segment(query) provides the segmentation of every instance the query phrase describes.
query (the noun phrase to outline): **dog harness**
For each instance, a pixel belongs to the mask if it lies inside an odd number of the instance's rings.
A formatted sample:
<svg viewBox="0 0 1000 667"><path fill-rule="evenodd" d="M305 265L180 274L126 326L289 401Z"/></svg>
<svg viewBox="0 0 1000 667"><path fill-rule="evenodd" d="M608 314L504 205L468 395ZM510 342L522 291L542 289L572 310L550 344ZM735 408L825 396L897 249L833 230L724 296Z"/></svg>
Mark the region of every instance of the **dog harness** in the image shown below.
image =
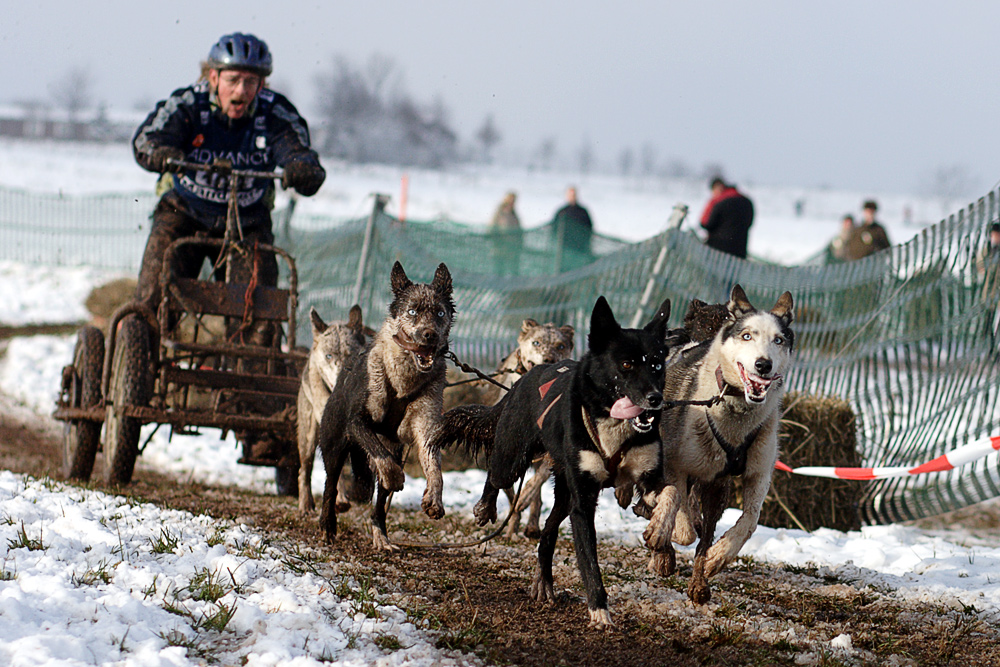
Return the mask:
<svg viewBox="0 0 1000 667"><path fill-rule="evenodd" d="M726 455L726 464L722 471L716 476L716 480L726 476L741 476L745 471L748 452L763 426L763 422L750 432L739 445L732 445L722 436L707 409L705 415L711 433ZM723 373L720 365L715 373L720 392L718 396L720 402L725 395L738 396L743 396L738 390L724 380Z"/></svg>
<svg viewBox="0 0 1000 667"><path fill-rule="evenodd" d="M629 448L625 446L619 447L615 454L609 458L605 457L603 448L601 446L598 432L592 418L585 408L581 406L582 419L588 434L602 459L610 480L614 480L624 455ZM560 375L570 371L570 366L561 363L552 370L559 375L538 387L539 400L544 402L549 395L554 385L564 377L570 377ZM563 396L561 388L557 393L553 393L550 400L536 421L537 427L541 429L548 414Z"/></svg>

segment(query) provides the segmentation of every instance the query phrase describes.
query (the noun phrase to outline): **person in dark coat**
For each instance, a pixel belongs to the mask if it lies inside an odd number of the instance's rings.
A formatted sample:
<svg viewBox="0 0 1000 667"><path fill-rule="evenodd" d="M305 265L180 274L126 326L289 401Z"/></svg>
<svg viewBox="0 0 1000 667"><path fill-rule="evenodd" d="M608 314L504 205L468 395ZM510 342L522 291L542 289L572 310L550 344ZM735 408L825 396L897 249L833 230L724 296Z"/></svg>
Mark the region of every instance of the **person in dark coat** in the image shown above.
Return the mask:
<svg viewBox="0 0 1000 667"><path fill-rule="evenodd" d="M588 210L579 204L577 198L577 189L571 185L566 192L567 203L554 214L552 229L556 247L558 271L562 272L583 266L594 261L591 244L593 232L593 225Z"/></svg>
<svg viewBox="0 0 1000 667"><path fill-rule="evenodd" d="M311 149L307 124L286 97L265 87L265 80L272 70L272 56L265 42L250 34L236 33L222 36L211 49L203 68L204 78L191 86L174 91L168 99L160 101L137 130L132 143L134 158L146 171L174 174L153 213L153 223L142 261L135 298L155 314L160 298L159 279L164 253L173 241L198 234L221 239L225 232L229 182L208 172L182 168L180 161L209 164L220 158L230 161L235 169L267 171L283 168L282 186L307 197L316 193L326 177L316 152ZM240 228L243 241L273 244L271 212L275 183L269 179L248 178L241 181L238 199ZM246 261L234 271L235 281L248 282L252 273L261 285L276 286L278 277L277 262L271 253L262 253L253 263ZM206 257L204 250L188 247L178 254L175 267L180 277L196 277Z"/></svg>
<svg viewBox="0 0 1000 667"><path fill-rule="evenodd" d="M847 243L846 259L850 261L858 260L880 251L891 247L891 243L883 226L876 220L877 204L874 200L864 201L862 223L855 229Z"/></svg>
<svg viewBox="0 0 1000 667"><path fill-rule="evenodd" d="M735 186L726 183L722 178L715 177L710 184L712 196L702 215L701 225L707 232L706 244L715 249L742 258L746 258L749 230L753 222L754 210L752 201L737 190Z"/></svg>

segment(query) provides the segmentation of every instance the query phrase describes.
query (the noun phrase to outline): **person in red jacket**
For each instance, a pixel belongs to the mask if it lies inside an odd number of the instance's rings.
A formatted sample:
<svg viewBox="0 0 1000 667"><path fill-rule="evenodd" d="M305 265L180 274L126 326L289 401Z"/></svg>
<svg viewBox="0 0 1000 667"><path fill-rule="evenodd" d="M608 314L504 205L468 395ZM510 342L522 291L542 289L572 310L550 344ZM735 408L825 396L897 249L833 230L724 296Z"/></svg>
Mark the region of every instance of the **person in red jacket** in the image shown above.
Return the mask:
<svg viewBox="0 0 1000 667"><path fill-rule="evenodd" d="M706 244L715 249L742 258L746 258L749 230L753 222L754 210L752 201L737 190L735 186L728 184L720 177L716 177L710 182L712 197L706 206L701 219L701 225L708 233Z"/></svg>

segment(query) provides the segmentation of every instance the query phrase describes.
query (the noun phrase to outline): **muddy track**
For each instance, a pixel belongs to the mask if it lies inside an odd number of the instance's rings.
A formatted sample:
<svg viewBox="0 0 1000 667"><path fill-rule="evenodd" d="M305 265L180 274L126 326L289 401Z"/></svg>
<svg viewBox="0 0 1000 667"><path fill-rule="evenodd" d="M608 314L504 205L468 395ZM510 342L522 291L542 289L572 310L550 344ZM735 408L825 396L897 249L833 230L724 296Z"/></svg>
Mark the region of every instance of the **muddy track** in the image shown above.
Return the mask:
<svg viewBox="0 0 1000 667"><path fill-rule="evenodd" d="M645 570L646 554L641 548L601 544L599 555L617 629L603 634L587 629L585 600L569 539L559 540L554 566L559 601L554 605L534 605L526 595L533 575L534 545L530 541L497 539L484 548L453 550L407 549L391 556L372 553L364 508L355 508L342 517L339 541L332 548L320 542L316 517L300 517L292 499L257 495L240 489L188 483L140 468L127 494L158 505L252 524L288 554L303 554L328 576L351 574L375 587L386 601L396 603L440 633L439 646L474 652L490 663L525 665L799 665L939 665L1000 664L1000 634L996 620L961 605L928 605L903 602L890 592L814 570L740 561L713 581L713 600L699 609L689 604L683 592L691 565L681 557L680 576L664 580ZM9 470L60 479L59 425L0 399L0 465ZM484 534L482 530L454 516L434 523L419 513L394 508L389 518L395 539L453 541ZM846 653L832 649L830 641L842 634L850 635L854 650ZM99 461L93 479L102 478Z"/></svg>

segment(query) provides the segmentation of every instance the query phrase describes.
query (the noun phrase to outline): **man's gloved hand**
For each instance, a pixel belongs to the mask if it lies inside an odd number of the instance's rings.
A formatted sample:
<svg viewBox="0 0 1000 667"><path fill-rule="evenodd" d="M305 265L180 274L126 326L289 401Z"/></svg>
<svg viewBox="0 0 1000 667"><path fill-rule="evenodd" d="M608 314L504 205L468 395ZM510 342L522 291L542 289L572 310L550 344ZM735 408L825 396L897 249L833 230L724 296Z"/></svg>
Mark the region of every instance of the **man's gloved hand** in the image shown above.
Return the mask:
<svg viewBox="0 0 1000 667"><path fill-rule="evenodd" d="M184 168L177 164L168 164L168 160L183 161L185 157L184 153L181 149L171 146L158 146L149 155L149 162L150 166L153 170L161 173L170 172L178 173Z"/></svg>
<svg viewBox="0 0 1000 667"><path fill-rule="evenodd" d="M294 188L300 194L304 196L310 196L316 193L325 179L325 169L314 163L300 160L287 163L283 168L282 185L284 189Z"/></svg>

